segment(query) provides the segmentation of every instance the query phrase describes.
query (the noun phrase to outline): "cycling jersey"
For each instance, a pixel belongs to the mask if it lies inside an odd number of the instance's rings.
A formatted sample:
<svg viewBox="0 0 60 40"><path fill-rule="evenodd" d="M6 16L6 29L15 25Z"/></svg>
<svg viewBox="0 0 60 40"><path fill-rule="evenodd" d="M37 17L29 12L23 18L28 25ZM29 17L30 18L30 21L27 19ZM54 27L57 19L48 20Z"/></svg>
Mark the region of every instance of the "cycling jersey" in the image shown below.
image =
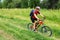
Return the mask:
<svg viewBox="0 0 60 40"><path fill-rule="evenodd" d="M32 10L30 16L32 22L33 24L36 20L37 22L37 18L33 15L36 14L36 15L40 14L39 11L35 10Z"/></svg>
<svg viewBox="0 0 60 40"><path fill-rule="evenodd" d="M34 9L33 14L34 14L38 15L39 13L40 15L39 11L35 10ZM37 18L33 15L32 17L33 18Z"/></svg>

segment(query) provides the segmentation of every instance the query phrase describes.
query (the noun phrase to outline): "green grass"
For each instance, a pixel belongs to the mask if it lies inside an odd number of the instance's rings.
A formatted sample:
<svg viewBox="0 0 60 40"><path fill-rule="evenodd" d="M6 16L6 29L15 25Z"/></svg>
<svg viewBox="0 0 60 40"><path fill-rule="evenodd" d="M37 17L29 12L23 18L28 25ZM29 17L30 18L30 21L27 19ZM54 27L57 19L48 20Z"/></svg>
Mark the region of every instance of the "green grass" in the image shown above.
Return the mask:
<svg viewBox="0 0 60 40"><path fill-rule="evenodd" d="M32 32L28 30L27 29L26 25L30 22L31 22L29 16L29 12L30 14L31 9L0 9L0 30L3 30L1 31L0 32L0 40L60 40L60 10L53 10L49 9L51 10L41 9L41 13L43 13L46 17L45 24L47 25L52 29L53 33L52 37L47 37L42 35L38 33ZM39 16L39 15L38 14L38 16Z"/></svg>

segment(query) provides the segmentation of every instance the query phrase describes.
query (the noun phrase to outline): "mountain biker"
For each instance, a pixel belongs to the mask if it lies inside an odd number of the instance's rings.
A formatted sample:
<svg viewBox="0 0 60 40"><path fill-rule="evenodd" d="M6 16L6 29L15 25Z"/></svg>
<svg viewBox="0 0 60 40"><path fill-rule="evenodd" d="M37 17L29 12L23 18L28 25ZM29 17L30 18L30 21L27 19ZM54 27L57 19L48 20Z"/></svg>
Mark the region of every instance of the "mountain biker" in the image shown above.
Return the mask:
<svg viewBox="0 0 60 40"><path fill-rule="evenodd" d="M39 14L41 15L39 16L45 17L38 11L40 11L40 7L38 6L33 10L32 10L30 14L30 18L33 24L32 28L35 29L33 30L37 32L38 31L34 28L36 28L35 25L36 22L34 22L40 19L36 16Z"/></svg>

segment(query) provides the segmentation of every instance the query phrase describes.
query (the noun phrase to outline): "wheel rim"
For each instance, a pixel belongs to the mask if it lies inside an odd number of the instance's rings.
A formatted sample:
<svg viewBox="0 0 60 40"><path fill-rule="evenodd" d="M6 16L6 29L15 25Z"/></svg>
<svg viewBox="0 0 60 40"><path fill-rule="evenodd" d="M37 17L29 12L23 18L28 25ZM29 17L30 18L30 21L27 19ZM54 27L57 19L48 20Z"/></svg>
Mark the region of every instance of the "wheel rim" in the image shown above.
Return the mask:
<svg viewBox="0 0 60 40"><path fill-rule="evenodd" d="M41 32L45 35L47 36L51 36L52 34L52 32L50 28L46 26L45 26L41 28Z"/></svg>
<svg viewBox="0 0 60 40"><path fill-rule="evenodd" d="M31 23L30 22L27 26L28 30L32 30L31 31L34 29L32 28L33 24Z"/></svg>

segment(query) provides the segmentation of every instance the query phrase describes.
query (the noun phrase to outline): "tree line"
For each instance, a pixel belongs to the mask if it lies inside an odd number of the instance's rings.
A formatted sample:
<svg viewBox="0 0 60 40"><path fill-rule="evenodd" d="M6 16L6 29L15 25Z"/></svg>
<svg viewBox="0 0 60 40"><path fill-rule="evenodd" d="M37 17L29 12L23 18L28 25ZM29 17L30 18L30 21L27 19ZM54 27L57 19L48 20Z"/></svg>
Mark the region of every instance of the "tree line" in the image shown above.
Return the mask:
<svg viewBox="0 0 60 40"><path fill-rule="evenodd" d="M38 0L3 0L3 2L1 2L1 0L0 1L0 8L35 8L36 6L40 6L41 8L54 9L59 9L60 7L60 0L42 0L44 1Z"/></svg>

